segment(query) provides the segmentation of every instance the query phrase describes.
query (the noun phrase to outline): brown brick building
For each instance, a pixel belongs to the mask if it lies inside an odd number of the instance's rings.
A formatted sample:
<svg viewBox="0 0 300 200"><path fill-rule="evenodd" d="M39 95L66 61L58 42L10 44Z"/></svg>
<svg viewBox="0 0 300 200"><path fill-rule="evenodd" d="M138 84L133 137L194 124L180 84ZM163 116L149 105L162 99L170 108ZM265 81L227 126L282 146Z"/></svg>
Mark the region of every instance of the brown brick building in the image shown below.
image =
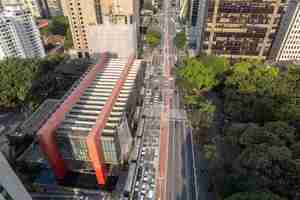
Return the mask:
<svg viewBox="0 0 300 200"><path fill-rule="evenodd" d="M285 0L208 0L207 5L205 21L205 33L202 42L202 53L220 55L233 58L258 58L265 59L268 55L281 21L285 6L287 4Z"/></svg>

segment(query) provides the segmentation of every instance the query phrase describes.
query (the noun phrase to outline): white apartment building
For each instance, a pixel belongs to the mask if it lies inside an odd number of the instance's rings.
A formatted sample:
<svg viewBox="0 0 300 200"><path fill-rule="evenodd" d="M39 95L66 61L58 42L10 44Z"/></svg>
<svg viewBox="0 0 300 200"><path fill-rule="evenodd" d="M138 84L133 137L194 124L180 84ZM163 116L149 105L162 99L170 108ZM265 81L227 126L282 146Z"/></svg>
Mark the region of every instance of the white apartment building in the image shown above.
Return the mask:
<svg viewBox="0 0 300 200"><path fill-rule="evenodd" d="M294 61L300 61L300 5L299 1L295 0L290 0L289 5L286 10L285 14L281 22L280 27L273 46L271 50L269 59L270 59L277 62Z"/></svg>
<svg viewBox="0 0 300 200"><path fill-rule="evenodd" d="M41 18L42 16L42 4L41 0L1 0L2 6L5 6L20 5L20 4L30 11L33 17L36 18Z"/></svg>
<svg viewBox="0 0 300 200"><path fill-rule="evenodd" d="M26 58L45 57L45 51L41 40L39 31L29 11L25 10L20 6L5 6L3 10L0 14L0 59L3 59L7 57L19 57Z"/></svg>

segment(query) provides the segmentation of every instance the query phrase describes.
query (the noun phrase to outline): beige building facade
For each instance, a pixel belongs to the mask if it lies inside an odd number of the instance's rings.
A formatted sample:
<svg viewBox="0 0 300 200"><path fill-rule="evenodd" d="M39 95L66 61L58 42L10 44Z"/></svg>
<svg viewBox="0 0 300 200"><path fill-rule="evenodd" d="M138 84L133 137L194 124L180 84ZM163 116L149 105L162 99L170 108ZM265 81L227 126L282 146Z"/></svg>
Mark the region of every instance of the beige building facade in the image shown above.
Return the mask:
<svg viewBox="0 0 300 200"><path fill-rule="evenodd" d="M121 48L114 48L111 53L115 54L119 57L128 57L130 52L135 52L137 45L137 40L138 32L137 34L138 20L138 1L130 0L123 1L117 0L62 0L63 13L68 17L71 27L74 47L79 57L102 52L108 50L110 51L111 47L116 46ZM127 49L126 53L123 49ZM129 45L128 41L131 41Z"/></svg>

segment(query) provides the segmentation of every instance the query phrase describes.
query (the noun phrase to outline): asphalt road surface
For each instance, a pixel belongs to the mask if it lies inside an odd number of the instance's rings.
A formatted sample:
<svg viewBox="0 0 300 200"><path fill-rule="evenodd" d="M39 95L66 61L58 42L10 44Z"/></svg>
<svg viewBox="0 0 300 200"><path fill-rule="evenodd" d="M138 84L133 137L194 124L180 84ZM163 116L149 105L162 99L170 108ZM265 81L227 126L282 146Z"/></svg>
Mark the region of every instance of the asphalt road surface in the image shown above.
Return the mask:
<svg viewBox="0 0 300 200"><path fill-rule="evenodd" d="M181 106L181 98L170 73L172 68L174 67L176 52L173 41L176 31L175 25L176 17L175 7L171 7L171 0L164 0L163 9L164 22L163 29L164 34L163 36L164 68L164 76L167 82L164 89L165 95L169 97L164 99L164 104L167 108L168 122L169 130L167 150L166 189L166 200L192 200L196 199L196 195L194 181L193 157L192 152L191 137L185 111Z"/></svg>

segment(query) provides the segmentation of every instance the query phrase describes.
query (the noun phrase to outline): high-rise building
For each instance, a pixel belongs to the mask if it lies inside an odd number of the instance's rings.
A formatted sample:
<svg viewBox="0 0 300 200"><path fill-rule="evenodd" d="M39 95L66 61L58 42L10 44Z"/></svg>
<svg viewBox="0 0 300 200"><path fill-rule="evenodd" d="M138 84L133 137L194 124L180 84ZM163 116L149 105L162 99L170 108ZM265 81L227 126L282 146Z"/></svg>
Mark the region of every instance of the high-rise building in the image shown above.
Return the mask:
<svg viewBox="0 0 300 200"><path fill-rule="evenodd" d="M64 15L63 14L63 12L61 4L61 0L46 0L47 2L49 13L51 17L60 16Z"/></svg>
<svg viewBox="0 0 300 200"><path fill-rule="evenodd" d="M286 0L267 0L255 1L241 0L237 1L227 0L219 1L221 0L209 0L207 3L206 15L204 19L205 26L204 31L204 35L202 38L202 45L201 52L208 54L212 54L224 56L232 58L253 58L266 59L268 56L282 17L286 4L287 6ZM202 20L204 18L198 18L198 20Z"/></svg>
<svg viewBox="0 0 300 200"><path fill-rule="evenodd" d="M71 27L74 46L75 50L79 52L79 56L92 54L107 51L120 57L128 57L135 52L137 48L138 26L139 21L138 18L138 9L139 4L138 1L132 0L117 1L109 0L62 0L62 5L64 13L68 17Z"/></svg>
<svg viewBox="0 0 300 200"><path fill-rule="evenodd" d="M33 17L37 18L41 18L42 16L42 11L41 4L40 0L23 0L25 7L25 8L29 9Z"/></svg>
<svg viewBox="0 0 300 200"><path fill-rule="evenodd" d="M2 152L0 150L0 177L1 175L0 182L0 200L32 200L31 196L29 194L18 177L17 176L14 171L9 164Z"/></svg>
<svg viewBox="0 0 300 200"><path fill-rule="evenodd" d="M269 58L274 61L300 61L300 2L296 0L290 0L289 5L281 22L280 28L278 32L274 43L271 50L270 56Z"/></svg>
<svg viewBox="0 0 300 200"><path fill-rule="evenodd" d="M45 53L40 36L39 30L38 30L32 17L29 11L22 9L21 6L16 5L14 6L5 6L3 11L0 14L0 30L2 34L0 36L0 59L8 57L20 57L25 58L44 57Z"/></svg>
<svg viewBox="0 0 300 200"><path fill-rule="evenodd" d="M189 39L188 44L190 52L193 55L197 55L201 50L202 42L204 35L203 37L203 32L205 24L205 18L207 6L207 1L210 1L208 0L191 0L190 5L189 24L190 24L189 28ZM183 17L184 11L185 10L181 10L181 14Z"/></svg>
<svg viewBox="0 0 300 200"><path fill-rule="evenodd" d="M31 13L34 18L39 18L43 17L42 4L41 0L1 0L3 6L20 5L24 6L24 8L28 9Z"/></svg>

